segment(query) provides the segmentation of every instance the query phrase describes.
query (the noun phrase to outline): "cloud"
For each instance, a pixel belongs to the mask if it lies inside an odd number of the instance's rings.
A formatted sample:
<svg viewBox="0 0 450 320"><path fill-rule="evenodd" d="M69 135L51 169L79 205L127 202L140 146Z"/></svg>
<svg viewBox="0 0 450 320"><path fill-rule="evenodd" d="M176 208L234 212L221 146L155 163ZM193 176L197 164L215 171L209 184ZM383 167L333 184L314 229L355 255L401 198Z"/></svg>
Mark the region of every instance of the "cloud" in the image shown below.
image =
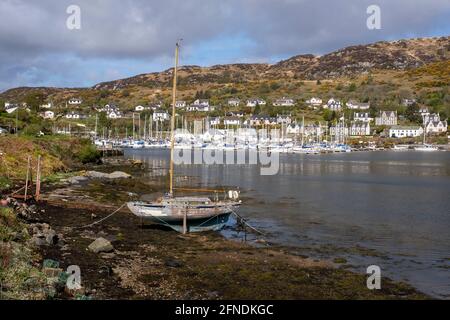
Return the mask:
<svg viewBox="0 0 450 320"><path fill-rule="evenodd" d="M310 0L181 0L156 1L152 0L58 0L1 0L0 5L0 90L18 85L41 85L68 86L91 85L99 81L109 80L115 76L120 77L167 68L171 65L174 43L178 37L184 38L182 60L183 64L200 64L205 65L230 62L267 61L302 53L325 53L349 45L414 36L447 35L450 29L447 19L450 14L450 2L446 0ZM381 6L382 30L370 30L366 28L366 7L373 3ZM74 4L81 8L81 30L66 29L67 7Z"/></svg>

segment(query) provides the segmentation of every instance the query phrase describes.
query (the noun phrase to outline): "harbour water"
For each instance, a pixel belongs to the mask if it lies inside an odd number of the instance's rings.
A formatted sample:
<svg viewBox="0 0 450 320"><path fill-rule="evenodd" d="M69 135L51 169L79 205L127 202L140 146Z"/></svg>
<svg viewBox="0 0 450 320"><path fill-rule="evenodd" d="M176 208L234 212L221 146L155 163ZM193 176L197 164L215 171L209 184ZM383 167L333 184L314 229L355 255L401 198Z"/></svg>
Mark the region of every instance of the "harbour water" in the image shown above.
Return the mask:
<svg viewBox="0 0 450 320"><path fill-rule="evenodd" d="M294 252L314 258L330 259L341 258L350 269L364 273L369 265L379 265L383 276L407 282L424 292L438 298L450 298L450 152L440 152L424 153L412 151L380 151L314 155L292 154L280 154L280 167L277 175L260 175L260 165L176 165L176 174L179 183L185 186L206 188L225 187L239 187L244 204L239 211L251 224L267 233L267 240L272 243L287 246ZM169 150L127 149L124 157L142 160L149 165L149 176L164 177L168 168ZM240 236L224 230L224 235L231 237Z"/></svg>

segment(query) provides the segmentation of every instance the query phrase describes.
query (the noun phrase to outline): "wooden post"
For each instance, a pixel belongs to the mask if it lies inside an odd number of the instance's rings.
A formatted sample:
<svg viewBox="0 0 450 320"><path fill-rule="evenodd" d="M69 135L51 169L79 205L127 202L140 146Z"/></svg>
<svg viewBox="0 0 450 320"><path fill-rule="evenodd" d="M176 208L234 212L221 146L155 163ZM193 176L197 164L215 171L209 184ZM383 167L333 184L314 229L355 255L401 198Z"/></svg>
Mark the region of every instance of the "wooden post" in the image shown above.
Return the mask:
<svg viewBox="0 0 450 320"><path fill-rule="evenodd" d="M188 207L186 204L186 208L183 219L183 234L186 234L187 232L187 217L188 211Z"/></svg>
<svg viewBox="0 0 450 320"><path fill-rule="evenodd" d="M28 184L30 172L30 164L31 158L32 157L28 156L27 166L26 177L25 188L24 201L28 200L27 199L28 193Z"/></svg>
<svg viewBox="0 0 450 320"><path fill-rule="evenodd" d="M36 180L36 196L35 194L36 201L39 201L40 195L41 174L41 157L39 154L37 162Z"/></svg>

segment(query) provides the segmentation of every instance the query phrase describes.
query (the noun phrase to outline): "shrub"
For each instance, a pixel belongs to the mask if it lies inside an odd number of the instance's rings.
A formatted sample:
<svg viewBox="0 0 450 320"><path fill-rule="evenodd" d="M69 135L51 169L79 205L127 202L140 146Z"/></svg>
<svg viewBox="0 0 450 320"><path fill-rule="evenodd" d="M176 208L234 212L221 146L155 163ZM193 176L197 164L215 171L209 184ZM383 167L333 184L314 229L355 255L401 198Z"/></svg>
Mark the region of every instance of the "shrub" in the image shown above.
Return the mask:
<svg viewBox="0 0 450 320"><path fill-rule="evenodd" d="M83 164L92 163L96 163L100 162L101 154L93 145L89 144L82 147L78 154L78 158Z"/></svg>

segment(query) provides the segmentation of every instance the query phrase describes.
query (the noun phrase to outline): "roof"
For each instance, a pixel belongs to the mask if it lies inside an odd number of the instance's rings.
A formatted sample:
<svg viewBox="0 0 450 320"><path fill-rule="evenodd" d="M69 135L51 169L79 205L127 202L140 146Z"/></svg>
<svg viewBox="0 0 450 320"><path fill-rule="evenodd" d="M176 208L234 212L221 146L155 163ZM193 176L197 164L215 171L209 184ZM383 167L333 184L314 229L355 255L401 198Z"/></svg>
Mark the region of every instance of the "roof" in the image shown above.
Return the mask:
<svg viewBox="0 0 450 320"><path fill-rule="evenodd" d="M419 130L422 128L419 126L394 126L389 129L391 130Z"/></svg>
<svg viewBox="0 0 450 320"><path fill-rule="evenodd" d="M384 114L388 117L396 116L397 114L397 112L395 111L387 111L383 110L385 111L380 111L380 116L382 116Z"/></svg>

